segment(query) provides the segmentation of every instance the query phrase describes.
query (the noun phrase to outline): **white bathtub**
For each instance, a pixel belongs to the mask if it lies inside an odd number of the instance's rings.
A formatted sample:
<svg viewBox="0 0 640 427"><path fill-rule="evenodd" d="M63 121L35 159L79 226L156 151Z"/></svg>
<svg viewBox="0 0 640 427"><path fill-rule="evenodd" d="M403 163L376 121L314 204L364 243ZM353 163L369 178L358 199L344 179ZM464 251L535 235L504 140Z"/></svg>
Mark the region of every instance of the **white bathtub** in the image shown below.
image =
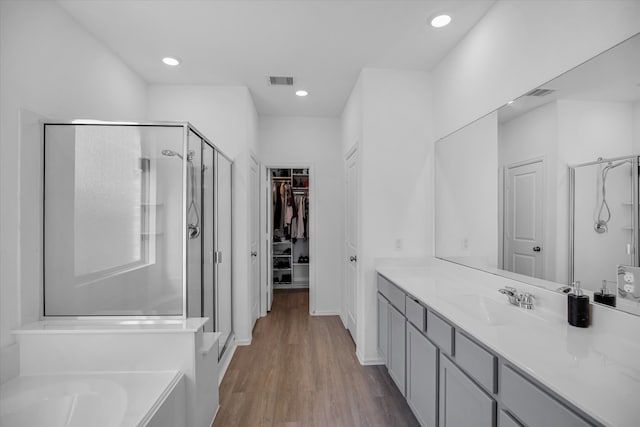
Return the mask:
<svg viewBox="0 0 640 427"><path fill-rule="evenodd" d="M184 395L182 374L176 371L167 372L126 372L61 374L22 376L8 381L0 387L0 426L5 427L45 426L86 427L144 426L147 425L176 425L180 420L181 411L184 422ZM170 406L169 410L163 410L163 405ZM161 420L168 415L173 419Z"/></svg>

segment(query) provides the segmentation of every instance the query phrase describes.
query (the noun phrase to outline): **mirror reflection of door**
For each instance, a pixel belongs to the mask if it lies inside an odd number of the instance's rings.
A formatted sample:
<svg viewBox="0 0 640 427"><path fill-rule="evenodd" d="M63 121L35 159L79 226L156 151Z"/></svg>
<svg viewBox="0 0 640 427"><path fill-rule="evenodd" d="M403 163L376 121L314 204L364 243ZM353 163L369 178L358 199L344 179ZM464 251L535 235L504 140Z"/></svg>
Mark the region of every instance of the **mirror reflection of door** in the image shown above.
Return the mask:
<svg viewBox="0 0 640 427"><path fill-rule="evenodd" d="M544 276L543 250L545 246L543 241L544 217L544 160L537 160L525 164L521 163L505 167L505 181L504 202L505 216L503 265L505 269L516 273L539 278Z"/></svg>
<svg viewBox="0 0 640 427"><path fill-rule="evenodd" d="M346 302L345 307L347 322L347 327L355 343L356 342L357 308L357 292L358 270L357 264L358 242L357 222L358 220L357 203L358 197L358 152L356 148L348 154L346 160L347 179L346 186L347 201L346 229L347 227L346 252L347 257L346 264Z"/></svg>

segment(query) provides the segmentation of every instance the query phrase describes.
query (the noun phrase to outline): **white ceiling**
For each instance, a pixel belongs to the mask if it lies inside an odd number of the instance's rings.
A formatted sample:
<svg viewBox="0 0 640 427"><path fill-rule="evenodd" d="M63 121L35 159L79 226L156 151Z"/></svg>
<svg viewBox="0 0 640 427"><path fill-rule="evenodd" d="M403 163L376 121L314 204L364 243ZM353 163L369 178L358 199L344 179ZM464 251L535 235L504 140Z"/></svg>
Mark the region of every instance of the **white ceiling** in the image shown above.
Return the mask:
<svg viewBox="0 0 640 427"><path fill-rule="evenodd" d="M289 0L220 1L216 0L182 1L132 0L101 0L85 1L59 0L63 8L91 33L101 40L149 83L176 84L242 85L250 88L259 115L276 115L336 116L340 114L362 68L367 67L430 70L492 6L493 0L441 1ZM293 75L299 87L309 91L309 97L298 98L291 87L270 87L267 83L267 75ZM443 12L450 14L454 20L447 28L435 29L429 25L430 17ZM160 61L163 56L177 56L183 63L177 68L167 68Z"/></svg>

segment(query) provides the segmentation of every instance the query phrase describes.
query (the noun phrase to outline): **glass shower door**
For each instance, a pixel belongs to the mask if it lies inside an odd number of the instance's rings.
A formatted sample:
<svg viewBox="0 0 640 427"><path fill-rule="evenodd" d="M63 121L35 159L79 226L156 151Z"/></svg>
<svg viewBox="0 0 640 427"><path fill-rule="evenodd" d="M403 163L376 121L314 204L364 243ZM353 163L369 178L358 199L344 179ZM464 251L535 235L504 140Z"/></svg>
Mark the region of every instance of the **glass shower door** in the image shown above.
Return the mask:
<svg viewBox="0 0 640 427"><path fill-rule="evenodd" d="M637 248L638 228L638 158L632 157L624 159L596 162L573 168L573 242L573 281L580 281L584 289L595 291L600 289L603 279L615 284L617 277L617 265L638 266L638 252Z"/></svg>
<svg viewBox="0 0 640 427"><path fill-rule="evenodd" d="M118 124L48 124L44 125L44 157L45 161L44 184L44 316L183 316L183 186L184 128L180 126L145 126Z"/></svg>
<svg viewBox="0 0 640 427"><path fill-rule="evenodd" d="M216 246L218 253L218 261L216 265L216 331L221 333L219 349L220 355L224 352L233 330L232 319L232 279L231 252L232 246L231 242L232 216L232 162L216 151L216 194L215 198L216 210L216 222L215 226Z"/></svg>
<svg viewBox="0 0 640 427"><path fill-rule="evenodd" d="M203 311L202 316L209 319L204 326L205 332L214 332L216 311L215 308L215 252L214 219L215 215L214 208L214 202L215 174L214 161L215 153L213 148L209 145L205 143L203 147L202 185L203 189L202 223L203 227L202 232L202 252L203 256L202 271L202 303Z"/></svg>

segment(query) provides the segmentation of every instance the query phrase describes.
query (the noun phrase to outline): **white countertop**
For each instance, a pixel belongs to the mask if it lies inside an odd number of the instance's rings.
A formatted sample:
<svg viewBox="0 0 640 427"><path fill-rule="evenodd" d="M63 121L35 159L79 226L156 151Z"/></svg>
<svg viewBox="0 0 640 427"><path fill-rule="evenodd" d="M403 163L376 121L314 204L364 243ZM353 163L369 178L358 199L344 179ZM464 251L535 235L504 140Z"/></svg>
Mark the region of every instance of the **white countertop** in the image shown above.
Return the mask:
<svg viewBox="0 0 640 427"><path fill-rule="evenodd" d="M115 333L194 333L200 330L209 318L188 318L186 319L158 319L152 320L143 319L83 320L68 319L54 320L44 320L24 325L19 328L12 331L12 333L17 335L30 334L60 334Z"/></svg>
<svg viewBox="0 0 640 427"><path fill-rule="evenodd" d="M472 336L489 348L534 378L596 420L608 426L639 426L640 420L640 338L632 340L606 333L600 328L576 328L568 325L565 312L546 310L542 307L526 310L509 304L507 298L496 291L507 284L524 290L525 284L437 259L430 259L420 265L406 266L399 260L397 264L388 261L376 269L380 274ZM552 294L542 295L540 299L556 299L565 296ZM538 290L539 295L550 291Z"/></svg>
<svg viewBox="0 0 640 427"><path fill-rule="evenodd" d="M159 372L98 372L32 375L20 376L5 383L0 387L2 397L0 401L0 424L10 426L98 426L110 427L114 425L132 427L146 425L184 374L178 371L161 371Z"/></svg>

